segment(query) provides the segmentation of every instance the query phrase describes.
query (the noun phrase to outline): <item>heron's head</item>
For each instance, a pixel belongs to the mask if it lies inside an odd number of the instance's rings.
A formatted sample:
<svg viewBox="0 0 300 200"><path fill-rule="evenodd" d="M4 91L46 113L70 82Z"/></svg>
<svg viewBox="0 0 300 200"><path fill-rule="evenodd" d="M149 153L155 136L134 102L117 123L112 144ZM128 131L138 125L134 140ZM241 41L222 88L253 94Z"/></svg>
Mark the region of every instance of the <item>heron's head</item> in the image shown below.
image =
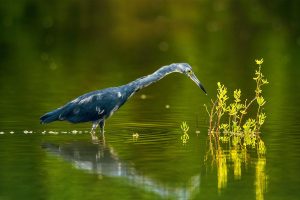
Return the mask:
<svg viewBox="0 0 300 200"><path fill-rule="evenodd" d="M204 87L195 75L192 70L192 68L189 64L185 63L174 63L176 64L171 64L171 66L174 66L178 72L179 72L186 75L187 76L201 88L205 93L206 95L207 93Z"/></svg>

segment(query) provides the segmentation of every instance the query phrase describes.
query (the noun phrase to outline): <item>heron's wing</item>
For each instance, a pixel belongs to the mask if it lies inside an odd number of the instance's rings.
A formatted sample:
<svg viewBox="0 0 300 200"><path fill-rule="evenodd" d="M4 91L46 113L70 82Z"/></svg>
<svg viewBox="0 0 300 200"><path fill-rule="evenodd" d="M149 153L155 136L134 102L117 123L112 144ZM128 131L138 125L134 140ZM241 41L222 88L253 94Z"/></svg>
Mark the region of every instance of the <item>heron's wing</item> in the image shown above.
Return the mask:
<svg viewBox="0 0 300 200"><path fill-rule="evenodd" d="M89 93L78 98L72 101L68 104L64 107L66 107L66 112L61 116L63 117L67 120L71 122L76 123L81 122L96 121L103 118L104 117L108 116L115 106L119 104L119 100L116 97L117 92L115 90L110 89L110 90L97 91L95 92Z"/></svg>

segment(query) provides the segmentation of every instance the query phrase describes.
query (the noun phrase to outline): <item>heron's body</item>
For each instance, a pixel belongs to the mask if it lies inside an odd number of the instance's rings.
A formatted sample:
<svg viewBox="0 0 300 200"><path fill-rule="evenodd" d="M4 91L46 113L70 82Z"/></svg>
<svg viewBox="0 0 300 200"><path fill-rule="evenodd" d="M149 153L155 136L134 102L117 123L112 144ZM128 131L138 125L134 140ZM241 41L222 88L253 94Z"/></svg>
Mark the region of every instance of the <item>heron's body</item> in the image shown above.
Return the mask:
<svg viewBox="0 0 300 200"><path fill-rule="evenodd" d="M91 92L83 95L75 99L63 106L53 111L48 113L41 118L43 123L49 123L58 120L66 120L73 123L86 122L92 121L93 122L99 122L104 119L112 115L114 111L116 111L120 106L124 104L132 92L125 91L124 87L112 87L114 88L109 88L101 90Z"/></svg>
<svg viewBox="0 0 300 200"><path fill-rule="evenodd" d="M42 123L49 123L55 121L62 121L66 120L73 123L88 122L92 122L93 126L92 133L99 124L103 134L105 121L108 118L126 102L134 93L143 88L159 80L168 74L175 72L185 73L185 70L190 70L186 73L191 73L191 67L187 64L170 64L172 65L165 66L156 71L152 74L143 77L124 85L117 87L113 87L87 93L71 101L63 106L44 115L40 119ZM200 83L196 77L196 81L193 74L189 74L190 78L191 78L205 91L203 87Z"/></svg>

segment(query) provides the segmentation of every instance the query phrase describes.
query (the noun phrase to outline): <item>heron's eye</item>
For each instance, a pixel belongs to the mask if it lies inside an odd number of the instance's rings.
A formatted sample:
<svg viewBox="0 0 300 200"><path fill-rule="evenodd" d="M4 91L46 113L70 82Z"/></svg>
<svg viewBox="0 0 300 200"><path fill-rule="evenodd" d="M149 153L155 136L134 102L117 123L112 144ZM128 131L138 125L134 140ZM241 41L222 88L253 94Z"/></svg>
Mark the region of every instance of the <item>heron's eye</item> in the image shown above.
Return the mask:
<svg viewBox="0 0 300 200"><path fill-rule="evenodd" d="M191 74L193 72L191 70L187 70L187 74Z"/></svg>

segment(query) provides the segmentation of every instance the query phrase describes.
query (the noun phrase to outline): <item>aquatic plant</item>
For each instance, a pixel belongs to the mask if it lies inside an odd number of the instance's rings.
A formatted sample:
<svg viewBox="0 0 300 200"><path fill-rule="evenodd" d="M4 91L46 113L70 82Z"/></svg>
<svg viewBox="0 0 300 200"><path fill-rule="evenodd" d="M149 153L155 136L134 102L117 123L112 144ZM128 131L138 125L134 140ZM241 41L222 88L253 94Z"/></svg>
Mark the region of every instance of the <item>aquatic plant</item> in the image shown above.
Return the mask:
<svg viewBox="0 0 300 200"><path fill-rule="evenodd" d="M228 173L233 171L234 179L239 180L242 176L242 168L246 168L249 164L251 165L255 163L256 173L255 186L256 198L262 200L267 187L267 176L265 172L266 159L265 156L266 148L264 143L260 136L260 131L262 126L265 122L267 116L263 109L266 103L266 101L262 94L262 86L269 83L268 82L263 75L261 66L263 62L263 59L255 61L258 67L255 71L254 79L256 87L255 87L253 96L250 101L242 98L242 89L235 89L231 96L229 91L225 85L219 82L217 84L217 91L216 98L211 100L210 106L204 105L209 116L209 134L207 147L208 147L204 160L206 162L211 161L211 166L217 168L217 178L218 191L221 192L223 188L227 187ZM252 153L248 152L249 147L251 149L255 149L257 153L257 161L255 162L250 162Z"/></svg>
<svg viewBox="0 0 300 200"><path fill-rule="evenodd" d="M242 92L240 88L233 91L233 100L231 103L229 97L227 88L219 82L217 84L217 95L216 100L211 99L210 112L208 106L204 105L209 116L209 135L214 136L216 140L225 143L231 143L231 145L236 146L240 145L245 148L249 146L253 148L257 147L258 154L264 154L266 149L263 142L260 137L260 130L266 119L266 114L262 111L266 101L262 95L262 86L269 83L262 73L261 66L263 62L263 59L255 60L258 67L255 71L254 79L256 83L254 94L254 96L251 101L246 100L242 100ZM254 113L252 112L256 109L255 116L248 114L248 112ZM254 103L254 102L256 102L256 107Z"/></svg>
<svg viewBox="0 0 300 200"><path fill-rule="evenodd" d="M137 141L139 137L139 134L137 133L133 133L132 135L133 141Z"/></svg>
<svg viewBox="0 0 300 200"><path fill-rule="evenodd" d="M186 122L182 122L181 127L180 125L182 132L183 130L183 135L181 137L182 143L185 144L188 142L189 138L189 136L187 132L188 132L189 128L189 127Z"/></svg>

